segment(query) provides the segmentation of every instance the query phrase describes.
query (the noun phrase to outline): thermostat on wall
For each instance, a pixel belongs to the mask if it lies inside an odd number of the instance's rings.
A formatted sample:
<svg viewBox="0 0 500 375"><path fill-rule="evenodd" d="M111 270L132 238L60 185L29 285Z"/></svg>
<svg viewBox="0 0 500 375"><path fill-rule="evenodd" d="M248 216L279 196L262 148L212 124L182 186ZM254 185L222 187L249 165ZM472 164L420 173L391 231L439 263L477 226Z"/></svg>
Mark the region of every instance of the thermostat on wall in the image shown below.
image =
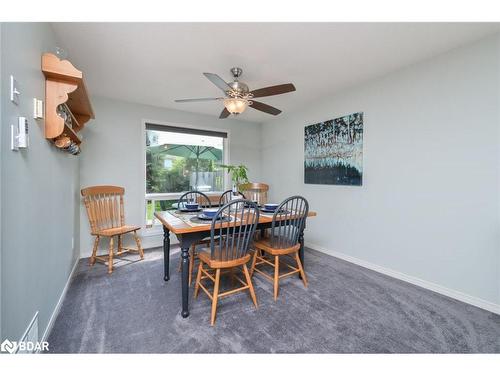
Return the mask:
<svg viewBox="0 0 500 375"><path fill-rule="evenodd" d="M28 120L24 117L18 117L18 125L11 125L11 149L16 151L20 148L27 148L29 144L28 129Z"/></svg>

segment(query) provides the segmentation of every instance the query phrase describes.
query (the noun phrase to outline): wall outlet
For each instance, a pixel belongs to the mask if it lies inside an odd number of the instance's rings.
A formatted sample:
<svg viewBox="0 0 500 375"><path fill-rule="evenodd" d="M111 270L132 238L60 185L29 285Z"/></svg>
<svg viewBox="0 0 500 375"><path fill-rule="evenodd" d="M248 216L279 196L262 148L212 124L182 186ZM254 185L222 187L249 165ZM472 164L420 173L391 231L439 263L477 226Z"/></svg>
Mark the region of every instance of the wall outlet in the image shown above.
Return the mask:
<svg viewBox="0 0 500 375"><path fill-rule="evenodd" d="M43 101L36 98L34 98L33 101L33 118L36 119L42 119L43 117Z"/></svg>

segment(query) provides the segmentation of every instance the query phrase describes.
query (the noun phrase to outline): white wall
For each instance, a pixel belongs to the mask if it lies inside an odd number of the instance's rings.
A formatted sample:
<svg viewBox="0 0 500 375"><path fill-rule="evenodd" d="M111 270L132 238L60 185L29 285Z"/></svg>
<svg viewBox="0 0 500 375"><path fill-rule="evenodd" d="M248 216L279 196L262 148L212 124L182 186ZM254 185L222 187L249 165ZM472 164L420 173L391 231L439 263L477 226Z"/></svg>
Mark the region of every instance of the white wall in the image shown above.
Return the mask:
<svg viewBox="0 0 500 375"><path fill-rule="evenodd" d="M1 90L3 86L2 81L3 83L2 64L2 60L0 57L0 120L2 119L3 95L3 90ZM2 279L2 249L1 245L2 237L2 230L1 213L0 216L0 283ZM0 339L3 338L2 329L2 288L0 284ZM1 194L2 190L1 185L2 187L1 170L1 161L0 164L0 214L2 210L2 203ZM0 54L2 50L2 35L3 23L0 22ZM0 130L0 156L2 151L2 133Z"/></svg>
<svg viewBox="0 0 500 375"><path fill-rule="evenodd" d="M292 194L302 194L309 200L311 209L318 212L318 217L309 220L306 240L320 248L341 253L452 289L496 304L500 304L499 251L499 162L500 158L499 117L500 100L499 43L497 36L412 66L361 86L332 96L306 108L288 113L274 121L262 124L262 180L271 184L271 199L278 201ZM303 146L304 126L358 111L364 111L364 174L362 187L307 185L303 182Z"/></svg>
<svg viewBox="0 0 500 375"><path fill-rule="evenodd" d="M54 49L57 43L50 25L41 23L3 23L1 33L1 145L0 149L1 183L1 299L2 339L19 340L38 309L39 313L39 338L43 335L78 256L79 210L78 192L79 186L78 158L60 151L44 137L44 121L35 121L32 117L33 98L45 99L45 82L40 65L42 53ZM10 150L10 124L15 124L19 115L27 117L29 124L29 149L16 152ZM9 77L12 73L17 78L21 93L19 106L9 101ZM72 237L76 247L72 250Z"/></svg>
<svg viewBox="0 0 500 375"><path fill-rule="evenodd" d="M221 129L229 131L229 141L230 163L243 163L249 167L249 176L254 182L260 179L260 124L229 119L220 120L216 117L126 102L105 98L93 97L92 101L96 118L83 130L84 140L80 156L81 164L80 178L82 187L108 184L125 186L125 214L127 223L142 225L144 220L144 192L145 178L143 132L143 120L162 123L185 124L208 129ZM81 257L87 257L91 255L92 243L85 208L81 204ZM143 238L144 246L161 245L161 237L157 236L152 238ZM107 245L103 240L100 249L105 249Z"/></svg>

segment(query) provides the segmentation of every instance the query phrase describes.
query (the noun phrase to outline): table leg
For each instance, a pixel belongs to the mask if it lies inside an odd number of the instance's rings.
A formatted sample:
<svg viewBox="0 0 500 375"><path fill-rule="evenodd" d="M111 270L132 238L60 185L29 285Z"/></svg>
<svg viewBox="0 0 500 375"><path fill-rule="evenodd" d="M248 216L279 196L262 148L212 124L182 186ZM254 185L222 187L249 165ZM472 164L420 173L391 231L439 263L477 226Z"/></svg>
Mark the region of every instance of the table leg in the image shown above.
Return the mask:
<svg viewBox="0 0 500 375"><path fill-rule="evenodd" d="M169 272L170 250L170 233L169 229L165 226L163 226L164 236L163 240L164 262L164 281L168 281L170 276L169 277Z"/></svg>
<svg viewBox="0 0 500 375"><path fill-rule="evenodd" d="M182 244L181 250L182 266L182 312L181 314L183 318L189 317L189 308L188 304L189 290L189 282L188 284L189 276L189 252L190 246L188 245Z"/></svg>
<svg viewBox="0 0 500 375"><path fill-rule="evenodd" d="M304 235L303 230L302 230L299 235L299 244L300 242L299 255L300 261L304 270L305 270L304 257ZM302 279L302 278L299 272L299 278Z"/></svg>

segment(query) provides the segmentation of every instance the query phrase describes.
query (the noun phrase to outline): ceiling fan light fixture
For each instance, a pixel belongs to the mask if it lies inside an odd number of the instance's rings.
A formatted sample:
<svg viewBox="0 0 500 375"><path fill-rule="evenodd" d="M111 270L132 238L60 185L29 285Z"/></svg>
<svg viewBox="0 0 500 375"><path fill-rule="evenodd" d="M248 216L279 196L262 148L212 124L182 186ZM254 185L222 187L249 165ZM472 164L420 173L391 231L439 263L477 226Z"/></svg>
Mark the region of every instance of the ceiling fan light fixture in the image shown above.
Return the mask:
<svg viewBox="0 0 500 375"><path fill-rule="evenodd" d="M239 114L245 111L248 106L249 102L245 99L239 98L227 98L223 101L226 109L232 114Z"/></svg>
<svg viewBox="0 0 500 375"><path fill-rule="evenodd" d="M194 98L196 99L179 99L174 101L179 103L190 102L223 101L224 109L219 115L219 119L224 119L232 114L237 115L242 113L249 107L255 110L263 112L274 116L279 115L282 111L264 103L252 99L284 94L295 91L295 86L291 83L276 85L262 88L254 90L250 90L247 84L238 80L242 74L242 69L237 67L230 69L234 79L232 82L227 82L216 74L212 73L203 73L204 76L224 93L224 97Z"/></svg>

